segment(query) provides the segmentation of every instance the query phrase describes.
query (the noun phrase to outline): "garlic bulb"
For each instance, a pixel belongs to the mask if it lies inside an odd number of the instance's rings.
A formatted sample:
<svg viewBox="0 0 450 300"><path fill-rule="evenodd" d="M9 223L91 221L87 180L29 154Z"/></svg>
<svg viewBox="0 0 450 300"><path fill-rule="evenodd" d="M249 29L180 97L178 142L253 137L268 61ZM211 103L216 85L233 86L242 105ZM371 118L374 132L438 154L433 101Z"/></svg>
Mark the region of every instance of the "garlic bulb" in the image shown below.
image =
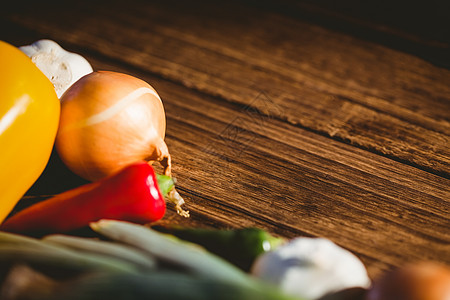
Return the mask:
<svg viewBox="0 0 450 300"><path fill-rule="evenodd" d="M92 72L93 70L90 64L85 58L78 54L72 53L65 50L58 44L50 40L44 39L35 42L31 45L19 47L21 51L31 58L33 62L46 76L52 83L59 99L67 89L74 83L83 76Z"/></svg>
<svg viewBox="0 0 450 300"><path fill-rule="evenodd" d="M288 294L309 299L317 299L331 293L353 287L357 287L368 288L371 283L364 265L357 257L348 251L338 246L329 240L322 238L296 238L281 246L275 250L267 253L261 256L255 261L251 271L253 275L261 279L276 285Z"/></svg>

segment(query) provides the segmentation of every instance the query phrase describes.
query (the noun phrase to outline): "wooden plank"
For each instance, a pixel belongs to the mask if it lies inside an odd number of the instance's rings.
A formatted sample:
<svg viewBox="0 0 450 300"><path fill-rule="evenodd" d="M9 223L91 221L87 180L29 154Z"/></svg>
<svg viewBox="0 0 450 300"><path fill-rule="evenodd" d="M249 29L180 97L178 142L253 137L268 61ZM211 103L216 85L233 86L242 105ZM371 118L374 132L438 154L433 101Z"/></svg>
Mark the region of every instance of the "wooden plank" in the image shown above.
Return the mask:
<svg viewBox="0 0 450 300"><path fill-rule="evenodd" d="M415 166L446 177L450 176L449 120L450 71L433 66L417 58L322 28L268 12L250 11L236 11L233 6L211 7L200 9L196 5L168 7L161 3L145 3L139 6L123 8L119 5L105 10L101 7L91 7L91 11L85 11L83 20L71 18L71 11L52 11L53 18L43 15L10 16L14 22L46 34L59 41L71 44L137 67L211 95L247 106L262 90L272 97L280 109L277 117L292 124Z"/></svg>
<svg viewBox="0 0 450 300"><path fill-rule="evenodd" d="M409 1L392 1L362 2L355 0L336 1L328 0L280 0L276 1L268 0L263 1L248 0L240 1L266 10L273 11L302 20L354 36L362 40L366 40L417 56L441 67L450 68L450 21L447 14L450 8L450 4L444 1L430 1L426 3L413 3Z"/></svg>

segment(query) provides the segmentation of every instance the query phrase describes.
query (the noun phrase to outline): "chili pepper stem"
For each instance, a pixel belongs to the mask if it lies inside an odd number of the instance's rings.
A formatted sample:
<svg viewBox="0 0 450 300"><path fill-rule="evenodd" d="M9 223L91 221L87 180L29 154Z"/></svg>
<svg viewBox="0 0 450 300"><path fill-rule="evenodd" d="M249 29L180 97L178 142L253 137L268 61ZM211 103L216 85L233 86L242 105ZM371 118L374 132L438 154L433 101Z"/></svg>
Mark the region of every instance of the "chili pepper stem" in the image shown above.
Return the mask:
<svg viewBox="0 0 450 300"><path fill-rule="evenodd" d="M190 217L189 211L184 210L181 206L186 203L185 202L184 200L181 196L176 190L174 186L168 193L167 196L167 200L175 204L176 210L178 215L182 216L187 218ZM164 169L164 175L170 177L173 181L174 184L176 179L171 176L171 157L168 153L167 147L163 141L162 142L162 143L165 147L162 146L161 149L166 149L167 153L163 155L161 161L160 159L160 163ZM148 163L151 165L151 162Z"/></svg>
<svg viewBox="0 0 450 300"><path fill-rule="evenodd" d="M184 199L181 196L176 190L174 187L168 194L168 200L173 203L174 203L176 208L177 212L179 215L187 218L190 217L189 211L184 210L181 206L185 203Z"/></svg>

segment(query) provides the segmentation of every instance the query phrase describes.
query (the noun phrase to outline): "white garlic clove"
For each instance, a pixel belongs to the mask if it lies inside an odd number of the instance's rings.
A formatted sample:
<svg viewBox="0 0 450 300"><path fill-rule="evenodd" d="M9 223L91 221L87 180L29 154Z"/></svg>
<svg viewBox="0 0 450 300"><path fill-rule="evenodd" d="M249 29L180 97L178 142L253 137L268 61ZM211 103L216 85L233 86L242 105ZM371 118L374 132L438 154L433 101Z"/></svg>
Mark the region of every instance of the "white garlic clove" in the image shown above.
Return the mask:
<svg viewBox="0 0 450 300"><path fill-rule="evenodd" d="M52 83L59 99L67 89L74 83L83 76L94 71L88 61L83 57L81 55L66 51L60 45L53 41L47 39L43 39L35 42L31 45L19 47L20 50L30 57L33 62L46 76Z"/></svg>
<svg viewBox="0 0 450 300"><path fill-rule="evenodd" d="M253 275L261 279L276 285L288 294L309 299L317 299L327 294L354 287L368 288L371 283L364 265L357 257L350 252L338 246L329 240L322 238L296 238L281 246L275 250L262 255L255 262L251 271Z"/></svg>

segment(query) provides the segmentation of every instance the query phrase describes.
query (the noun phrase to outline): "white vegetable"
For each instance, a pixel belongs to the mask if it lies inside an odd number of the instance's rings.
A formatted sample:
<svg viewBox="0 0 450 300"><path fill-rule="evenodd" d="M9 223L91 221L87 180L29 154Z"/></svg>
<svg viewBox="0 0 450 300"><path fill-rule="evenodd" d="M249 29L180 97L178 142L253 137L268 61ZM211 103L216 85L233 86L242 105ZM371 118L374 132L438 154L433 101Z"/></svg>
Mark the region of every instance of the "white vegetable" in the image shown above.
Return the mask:
<svg viewBox="0 0 450 300"><path fill-rule="evenodd" d="M296 238L275 250L262 255L255 262L252 268L252 274L261 279L279 286L283 291L294 296L302 297L310 299L317 299L327 294L339 291L347 288L356 287L368 288L371 283L364 265L357 257L348 251L338 246L329 240L322 238Z"/></svg>
<svg viewBox="0 0 450 300"><path fill-rule="evenodd" d="M20 50L30 57L33 62L50 80L54 86L58 98L74 83L83 76L92 72L93 70L88 61L83 57L81 55L66 51L60 45L53 41L45 39L34 42L32 45L19 47Z"/></svg>

